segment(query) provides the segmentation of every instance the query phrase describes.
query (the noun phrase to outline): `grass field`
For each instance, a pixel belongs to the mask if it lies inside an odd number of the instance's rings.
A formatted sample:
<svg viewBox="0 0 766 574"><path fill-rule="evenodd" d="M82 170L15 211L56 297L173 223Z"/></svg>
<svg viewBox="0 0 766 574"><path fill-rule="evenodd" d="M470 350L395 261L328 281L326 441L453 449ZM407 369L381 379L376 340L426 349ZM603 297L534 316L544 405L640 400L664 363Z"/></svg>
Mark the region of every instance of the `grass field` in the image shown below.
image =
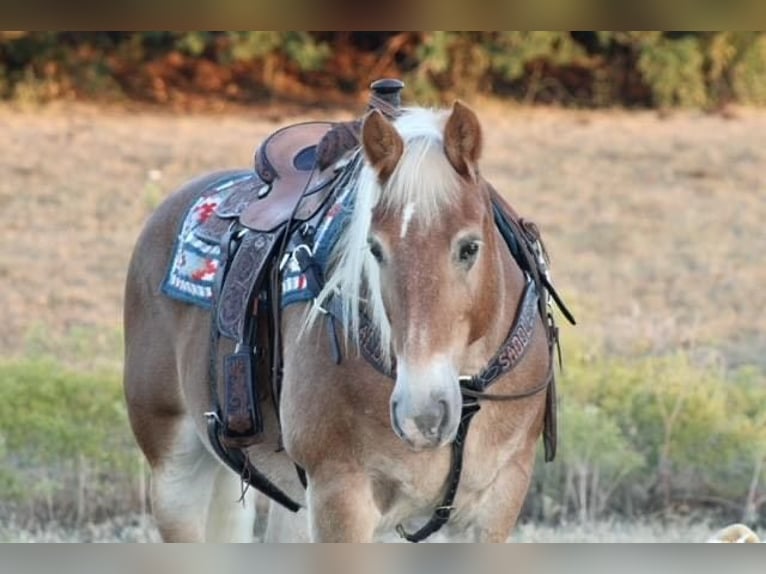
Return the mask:
<svg viewBox="0 0 766 574"><path fill-rule="evenodd" d="M512 108L494 104L477 108L487 130L483 172L523 214L540 224L552 255L555 280L579 313L581 334L607 338L611 350L622 353L644 353L678 347L713 350L728 361L766 363L766 268L759 263L766 245L762 224L766 215L766 113L742 109L734 120L687 111L664 117L652 112L585 112ZM0 247L0 324L0 354L8 355L43 349L67 361L119 361L121 297L124 273L133 243L145 218L167 194L190 177L212 169L250 166L254 146L269 132L286 123L302 119L349 118L353 112L316 110L300 116L264 109L217 115L186 116L147 111L107 110L84 106L59 106L24 112L0 107L4 136L0 141L0 210L5 214Z"/></svg>
<svg viewBox="0 0 766 574"><path fill-rule="evenodd" d="M691 112L570 111L511 107L492 102L475 105L486 131L483 172L523 215L539 223L552 257L554 279L579 319L576 338L603 342L609 354L640 356L684 349L699 363L728 367L752 363L766 370L766 267L762 262L766 247L766 112L742 108L727 117ZM127 261L142 223L163 198L186 180L207 170L250 166L254 147L265 135L284 124L309 119L348 119L355 110L294 110L263 108L190 116L145 109L119 109L70 104L23 110L0 106L0 209L4 215L0 235L0 358L49 357L75 370L119 372L121 364L121 300ZM116 538L151 539L154 534L128 517L118 525ZM519 530L521 539L549 539L556 534L530 527ZM0 539L12 531L23 532L4 519ZM701 530L689 529L681 538L698 539ZM38 539L58 537L38 530ZM583 539L601 536L580 530ZM90 536L70 532L78 540ZM641 531L649 538L652 526Z"/></svg>

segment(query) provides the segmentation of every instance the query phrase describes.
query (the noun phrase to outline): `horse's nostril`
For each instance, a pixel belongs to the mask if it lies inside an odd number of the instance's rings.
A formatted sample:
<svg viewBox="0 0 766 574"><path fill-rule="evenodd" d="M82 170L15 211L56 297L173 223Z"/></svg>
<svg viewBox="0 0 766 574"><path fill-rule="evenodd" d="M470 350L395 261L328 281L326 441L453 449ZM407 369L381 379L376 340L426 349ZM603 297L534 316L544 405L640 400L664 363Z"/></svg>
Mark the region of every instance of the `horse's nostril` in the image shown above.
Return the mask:
<svg viewBox="0 0 766 574"><path fill-rule="evenodd" d="M432 412L415 416L414 421L417 427L426 438L434 440L438 440L441 436L447 422L447 402L441 399Z"/></svg>
<svg viewBox="0 0 766 574"><path fill-rule="evenodd" d="M405 436L403 431L399 423L397 416L397 401L391 400L391 421L393 429L396 435L400 437L400 438Z"/></svg>
<svg viewBox="0 0 766 574"><path fill-rule="evenodd" d="M449 417L446 415L449 411L449 406L446 401L441 400L443 401L439 401L439 405L442 410L442 416L441 423L439 426L439 436L442 437L449 421Z"/></svg>

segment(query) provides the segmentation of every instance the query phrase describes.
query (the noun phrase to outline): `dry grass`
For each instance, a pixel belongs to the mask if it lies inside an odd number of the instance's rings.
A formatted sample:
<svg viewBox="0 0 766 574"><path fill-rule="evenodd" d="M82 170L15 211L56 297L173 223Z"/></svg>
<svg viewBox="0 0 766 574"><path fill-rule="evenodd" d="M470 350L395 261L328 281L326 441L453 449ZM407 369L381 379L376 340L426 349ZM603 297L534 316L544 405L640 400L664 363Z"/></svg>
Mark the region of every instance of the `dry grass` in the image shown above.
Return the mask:
<svg viewBox="0 0 766 574"><path fill-rule="evenodd" d="M160 542L160 537L150 517L138 515L113 518L105 522L85 524L79 527L65 527L55 524L47 524L32 528L21 526L12 519L3 519L0 523L0 543L9 542L17 543L38 542L50 543L101 542L123 542L127 543L150 542Z"/></svg>
<svg viewBox="0 0 766 574"><path fill-rule="evenodd" d="M69 105L25 111L0 107L0 174L0 209L5 214L0 245L0 356L41 350L80 367L94 360L119 362L122 294L125 271L136 237L146 217L171 190L200 173L226 167L242 167L250 165L254 144L279 125L277 114L270 122L265 114L189 117L153 112L130 112Z"/></svg>
<svg viewBox="0 0 766 574"><path fill-rule="evenodd" d="M760 262L766 246L763 224L766 217L766 113L744 110L733 120L696 113L680 113L663 118L654 113L550 113L533 111L507 114L492 118L485 171L523 212L540 222L552 253L556 281L576 303L582 325L578 331L606 338L611 349L623 353L661 352L671 348L718 349L731 363L756 362L766 366L766 295L762 287L766 280L766 268Z"/></svg>
<svg viewBox="0 0 766 574"><path fill-rule="evenodd" d="M553 256L555 279L579 312L581 335L606 338L611 350L623 353L659 352L680 346L708 352L732 362L766 363L765 267L760 261L766 249L766 112L740 110L735 120L689 112L662 117L652 112L577 112L516 108L492 104L477 107L487 132L484 172L518 209L541 225ZM298 119L348 118L352 113L318 111L299 117L269 108L217 115L181 116L149 110L128 111L69 104L25 111L0 107L0 173L0 207L4 215L0 248L0 355L43 350L69 362L88 363L97 358L119 365L122 285L129 254L144 219L167 193L195 174L219 168L249 166L254 145L276 127Z"/></svg>
<svg viewBox="0 0 766 574"><path fill-rule="evenodd" d="M574 523L553 528L531 524L521 524L509 541L513 542L550 542L565 543L580 542L599 543L603 542L616 543L693 543L705 542L722 526L708 521L686 521L679 519L671 522L649 521L626 522L616 521L608 521L580 524Z"/></svg>

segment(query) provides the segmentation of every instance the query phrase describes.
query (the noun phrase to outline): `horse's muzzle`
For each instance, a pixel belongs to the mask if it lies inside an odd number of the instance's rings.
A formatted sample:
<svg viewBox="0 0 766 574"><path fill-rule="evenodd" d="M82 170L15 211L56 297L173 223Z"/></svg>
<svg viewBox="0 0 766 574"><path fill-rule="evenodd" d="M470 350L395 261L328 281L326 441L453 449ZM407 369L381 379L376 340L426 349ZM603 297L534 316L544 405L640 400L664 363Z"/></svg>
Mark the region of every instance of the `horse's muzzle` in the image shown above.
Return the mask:
<svg viewBox="0 0 766 574"><path fill-rule="evenodd" d="M430 377L421 377L413 378L408 371L400 367L397 382L391 397L390 412L392 428L398 437L415 450L440 447L452 441L457 431L462 401L458 382L454 376L440 377L435 381Z"/></svg>

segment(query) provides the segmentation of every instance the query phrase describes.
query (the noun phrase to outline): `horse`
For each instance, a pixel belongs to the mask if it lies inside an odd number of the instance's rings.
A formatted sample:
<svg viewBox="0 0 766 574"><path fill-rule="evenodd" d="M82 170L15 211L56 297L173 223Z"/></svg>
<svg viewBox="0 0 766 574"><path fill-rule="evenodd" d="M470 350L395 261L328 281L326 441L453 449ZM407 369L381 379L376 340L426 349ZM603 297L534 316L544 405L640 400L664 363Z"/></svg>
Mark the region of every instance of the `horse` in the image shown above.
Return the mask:
<svg viewBox="0 0 766 574"><path fill-rule="evenodd" d="M447 109L404 108L395 119L372 109L361 121L353 211L335 246L321 291L315 300L287 306L280 317L284 363L278 409L263 409L264 428L259 441L245 449L248 461L301 505L297 514L270 500L265 540L369 542L408 532L434 517L446 536L486 542L505 542L515 525L530 484L538 442L551 407L553 360L550 317L541 312L539 285L515 258L497 223L498 194L479 169L484 141L478 115L460 100ZM211 312L167 297L160 290L181 218L199 194L227 171L199 176L168 196L147 221L137 241L127 272L124 306L125 359L124 388L132 431L151 468L151 508L163 541L252 541L257 493L243 486L242 477L221 462L209 439L206 415L210 405ZM340 362L334 359L327 327L327 305L332 299L341 310L337 322L344 354ZM361 329L371 328L379 342L381 369L359 352ZM491 388L469 386L495 361ZM514 328L523 314L528 324L521 334Z"/></svg>

